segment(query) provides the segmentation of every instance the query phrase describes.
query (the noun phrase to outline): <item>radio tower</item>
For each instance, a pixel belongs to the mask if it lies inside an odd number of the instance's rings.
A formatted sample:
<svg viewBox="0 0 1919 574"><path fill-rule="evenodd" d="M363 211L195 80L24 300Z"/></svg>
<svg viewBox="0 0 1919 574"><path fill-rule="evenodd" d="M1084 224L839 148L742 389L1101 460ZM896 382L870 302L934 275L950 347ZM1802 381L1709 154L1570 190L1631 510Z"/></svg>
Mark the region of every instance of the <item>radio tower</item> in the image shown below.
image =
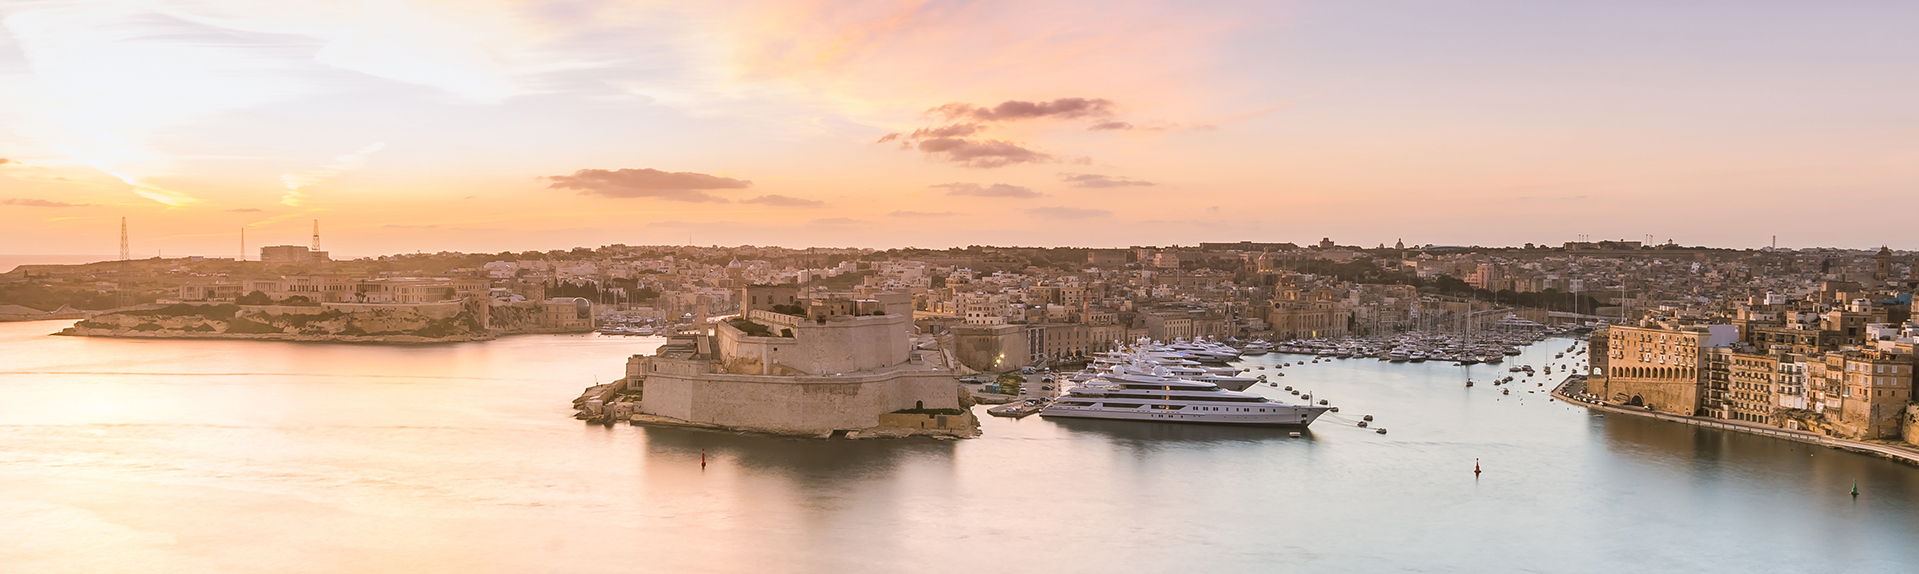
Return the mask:
<svg viewBox="0 0 1919 574"><path fill-rule="evenodd" d="M116 307L126 307L133 304L132 294L127 288L129 269L128 269L130 257L127 222L123 215L121 225L120 250L120 264L115 283Z"/></svg>
<svg viewBox="0 0 1919 574"><path fill-rule="evenodd" d="M320 247L320 239L318 222L316 218L313 223L312 245L311 248L312 251L319 251Z"/></svg>

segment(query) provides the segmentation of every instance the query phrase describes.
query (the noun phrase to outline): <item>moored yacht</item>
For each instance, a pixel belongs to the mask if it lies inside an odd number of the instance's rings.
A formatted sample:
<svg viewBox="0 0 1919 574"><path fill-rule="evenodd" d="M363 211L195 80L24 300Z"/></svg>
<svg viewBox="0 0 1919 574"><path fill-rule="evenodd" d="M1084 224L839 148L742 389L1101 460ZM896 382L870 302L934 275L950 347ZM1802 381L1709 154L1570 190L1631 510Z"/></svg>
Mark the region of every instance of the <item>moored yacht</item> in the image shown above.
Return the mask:
<svg viewBox="0 0 1919 574"><path fill-rule="evenodd" d="M1241 377L1205 372L1176 372L1171 368L1158 366L1147 363L1134 363L1136 364L1115 366L1108 371L1106 378L1120 382L1150 384L1166 381L1187 381L1213 384L1232 391L1241 391L1259 382L1256 378Z"/></svg>
<svg viewBox="0 0 1919 574"><path fill-rule="evenodd" d="M1070 389L1067 394L1041 410L1041 417L1117 419L1168 422L1305 427L1332 408L1325 406L1287 404L1254 394L1224 390L1211 383L1168 379L1154 382L1138 382L1095 379Z"/></svg>

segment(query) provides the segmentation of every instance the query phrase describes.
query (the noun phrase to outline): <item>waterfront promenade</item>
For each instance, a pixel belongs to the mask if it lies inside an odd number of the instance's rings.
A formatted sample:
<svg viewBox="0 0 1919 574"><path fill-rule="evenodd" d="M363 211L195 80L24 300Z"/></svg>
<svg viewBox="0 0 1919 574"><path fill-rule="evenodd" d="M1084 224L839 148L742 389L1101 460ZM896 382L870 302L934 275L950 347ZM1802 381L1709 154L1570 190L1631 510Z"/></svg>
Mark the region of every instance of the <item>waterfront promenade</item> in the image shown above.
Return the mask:
<svg viewBox="0 0 1919 574"><path fill-rule="evenodd" d="M1644 417L1690 425L1779 438L1883 457L1919 467L1919 449L1901 447L1837 438L1810 432L1785 429L1747 422L1701 417L1689 417L1607 403L1584 393L1584 377L1574 374L1555 387L1550 396L1597 411Z"/></svg>

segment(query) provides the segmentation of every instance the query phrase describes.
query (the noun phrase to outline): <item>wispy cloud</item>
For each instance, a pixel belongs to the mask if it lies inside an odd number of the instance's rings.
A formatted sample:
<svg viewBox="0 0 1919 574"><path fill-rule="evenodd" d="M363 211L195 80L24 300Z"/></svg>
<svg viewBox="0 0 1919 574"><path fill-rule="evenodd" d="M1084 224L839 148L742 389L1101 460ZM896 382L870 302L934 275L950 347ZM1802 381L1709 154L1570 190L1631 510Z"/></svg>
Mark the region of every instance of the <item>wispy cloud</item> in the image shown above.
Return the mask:
<svg viewBox="0 0 1919 574"><path fill-rule="evenodd" d="M15 164L19 163L19 162L6 158L0 158L0 165Z"/></svg>
<svg viewBox="0 0 1919 574"><path fill-rule="evenodd" d="M1034 198L1040 197L1044 195L1026 187L1000 183L996 183L989 186L975 183L957 183L936 184L928 187L947 189L947 195L954 196L994 197L1011 198Z"/></svg>
<svg viewBox="0 0 1919 574"><path fill-rule="evenodd" d="M1082 174L1064 173L1060 175L1063 181L1075 187L1086 188L1140 187L1157 185L1153 182L1098 174Z"/></svg>
<svg viewBox="0 0 1919 574"><path fill-rule="evenodd" d="M255 208L233 208L226 211L233 213L256 213L263 212L263 209Z"/></svg>
<svg viewBox="0 0 1919 574"><path fill-rule="evenodd" d="M667 220L648 223L644 227L653 228L666 228L670 229L689 228L705 228L713 226L730 226L735 224L732 222L710 222Z"/></svg>
<svg viewBox="0 0 1919 574"><path fill-rule="evenodd" d="M137 195L170 207L179 207L199 202L199 199L186 194L163 188L152 184L134 183L130 181L136 188L132 191Z"/></svg>
<svg viewBox="0 0 1919 574"><path fill-rule="evenodd" d="M692 172L667 172L651 168L633 169L610 170L600 169L581 169L570 175L550 176L545 178L554 182L548 188L579 190L582 195L595 195L620 198L655 198L691 202L728 202L726 199L712 195L704 190L743 189L753 184L749 181Z"/></svg>
<svg viewBox="0 0 1919 574"><path fill-rule="evenodd" d="M1034 102L1009 100L989 108L965 103L950 103L932 109L927 113L951 119L968 119L988 122L1025 120L1043 118L1053 118L1068 119L1084 117L1103 117L1113 115L1113 103L1106 99L1070 97L1050 101Z"/></svg>
<svg viewBox="0 0 1919 574"><path fill-rule="evenodd" d="M1028 214L1037 217L1049 219L1058 219L1071 220L1097 218L1112 216L1112 212L1107 210L1066 207L1037 207L1026 210Z"/></svg>
<svg viewBox="0 0 1919 574"><path fill-rule="evenodd" d="M863 223L861 220L843 217L838 217L834 218L813 219L812 223L816 225L851 225Z"/></svg>
<svg viewBox="0 0 1919 574"><path fill-rule="evenodd" d="M740 201L745 204L756 204L787 207L818 207L826 205L823 201L792 197L782 195L770 194Z"/></svg>
<svg viewBox="0 0 1919 574"><path fill-rule="evenodd" d="M18 133L131 185L134 194L172 207L196 203L194 196L154 183L159 177L177 174L191 154L173 153L163 144L179 138L156 136L165 130L195 124L236 109L254 109L305 93L314 84L290 81L285 65L311 66L310 54L301 59L273 44L291 37L223 27L191 18L192 8L141 3L24 4L4 15L6 31L31 73L10 76L0 97L8 97L6 117Z"/></svg>
<svg viewBox="0 0 1919 574"><path fill-rule="evenodd" d="M957 214L951 211L937 212L907 211L903 210L889 213L888 215L892 217L911 218L930 218L949 217Z"/></svg>
<svg viewBox="0 0 1919 574"><path fill-rule="evenodd" d="M1038 102L1010 100L989 107L957 102L938 106L927 111L925 115L955 122L948 125L924 127L908 132L893 132L880 137L876 143L898 142L902 150L918 150L930 158L951 162L963 167L991 169L1018 164L1056 162L1063 160L1050 153L1039 151L1026 143L977 137L989 131L991 125L1032 120L1093 118L1102 120L1087 129L1096 130L1132 129L1132 124L1111 119L1116 105L1107 99L1070 97Z"/></svg>
<svg viewBox="0 0 1919 574"><path fill-rule="evenodd" d="M918 142L917 148L928 156L946 160L965 167L978 168L996 168L1014 164L1046 162L1054 159L1052 155L1026 148L1019 144L997 140L971 140L955 138L937 138Z"/></svg>
<svg viewBox="0 0 1919 574"><path fill-rule="evenodd" d="M933 138L953 138L969 136L984 130L983 126L973 123L963 123L939 127L919 128L908 134L892 133L881 138L878 143L883 143L903 138L910 141L915 141Z"/></svg>
<svg viewBox="0 0 1919 574"><path fill-rule="evenodd" d="M363 166L368 156L385 148L385 142L376 142L351 153L337 157L332 162L317 169L298 173L283 174L280 180L287 189L279 203L292 207L300 207L307 197L302 188L334 179L349 171L356 170Z"/></svg>
<svg viewBox="0 0 1919 574"><path fill-rule="evenodd" d="M63 202L40 199L26 198L14 198L10 199L0 200L0 204L15 206L60 208L71 207L88 207L92 204L78 204Z"/></svg>
<svg viewBox="0 0 1919 574"><path fill-rule="evenodd" d="M526 92L530 74L550 70L559 60L582 58L543 49L552 39L541 19L527 17L525 6L502 1L434 2L265 3L163 0L135 2L16 3L0 4L0 19L18 69L0 84L0 120L19 135L127 183L135 195L173 207L198 202L185 185L160 183L203 178L229 149L248 149L249 160L285 161L295 165L319 163L288 142L326 140L367 126L431 99L492 103ZM289 173L286 202L296 204L315 173ZM323 117L353 118L322 125L309 120ZM402 85L425 86L434 90L394 90ZM378 106L365 105L375 92L381 95Z"/></svg>

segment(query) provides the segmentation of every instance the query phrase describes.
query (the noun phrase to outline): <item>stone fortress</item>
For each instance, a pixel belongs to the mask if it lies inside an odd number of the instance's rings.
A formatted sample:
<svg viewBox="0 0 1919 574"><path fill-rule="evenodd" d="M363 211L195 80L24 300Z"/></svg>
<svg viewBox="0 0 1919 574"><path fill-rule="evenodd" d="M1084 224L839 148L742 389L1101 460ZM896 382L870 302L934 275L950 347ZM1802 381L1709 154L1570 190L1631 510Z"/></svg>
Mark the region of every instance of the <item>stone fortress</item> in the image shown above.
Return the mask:
<svg viewBox="0 0 1919 574"><path fill-rule="evenodd" d="M585 405L589 412L604 409L608 418L782 434L828 437L976 436L979 425L943 351L916 345L911 305L909 299L800 299L796 286L748 286L741 290L742 314L690 335L676 336L653 355L635 355L629 359L621 393L628 401Z"/></svg>

